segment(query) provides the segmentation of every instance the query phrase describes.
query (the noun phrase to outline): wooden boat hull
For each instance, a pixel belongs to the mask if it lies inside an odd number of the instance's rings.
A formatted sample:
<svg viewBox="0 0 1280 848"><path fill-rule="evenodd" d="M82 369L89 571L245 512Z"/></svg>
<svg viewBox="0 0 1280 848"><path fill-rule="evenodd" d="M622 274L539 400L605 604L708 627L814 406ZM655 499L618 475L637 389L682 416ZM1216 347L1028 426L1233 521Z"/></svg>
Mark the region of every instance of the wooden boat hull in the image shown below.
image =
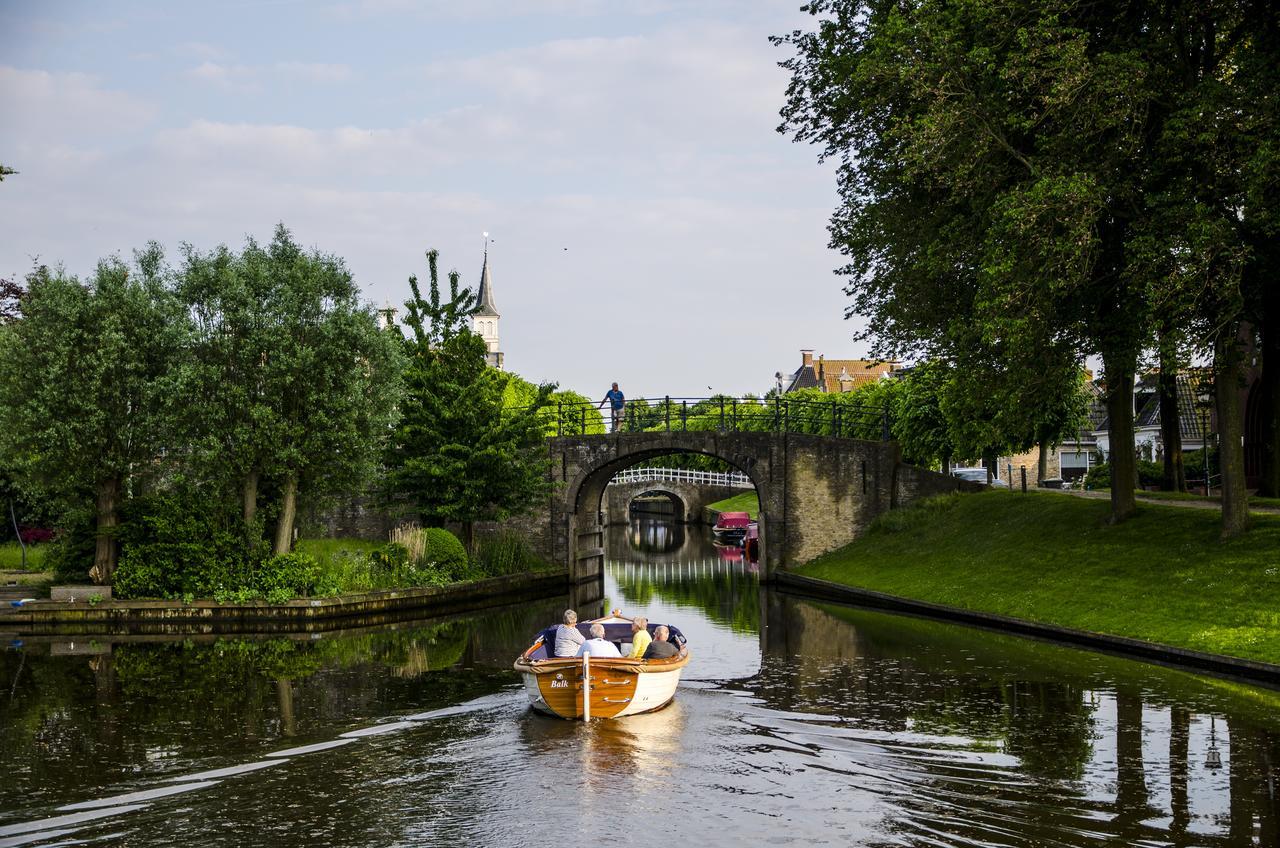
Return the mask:
<svg viewBox="0 0 1280 848"><path fill-rule="evenodd" d="M688 650L683 655L669 660L642 660L603 658L593 658L590 663L588 696L591 718L616 718L652 711L667 705L675 695L683 667L689 662ZM521 658L514 667L521 673L531 706L541 712L572 720L584 718L583 662L579 658L550 660L531 663Z"/></svg>

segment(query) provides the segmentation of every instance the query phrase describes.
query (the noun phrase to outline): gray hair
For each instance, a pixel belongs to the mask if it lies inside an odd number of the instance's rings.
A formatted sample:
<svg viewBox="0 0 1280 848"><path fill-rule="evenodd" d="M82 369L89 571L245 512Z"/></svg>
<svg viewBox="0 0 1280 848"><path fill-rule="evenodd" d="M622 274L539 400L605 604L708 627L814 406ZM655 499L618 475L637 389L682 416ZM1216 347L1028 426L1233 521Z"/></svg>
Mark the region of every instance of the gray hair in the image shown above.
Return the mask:
<svg viewBox="0 0 1280 848"><path fill-rule="evenodd" d="M577 615L575 611L571 609L564 611L563 618L564 623L571 626L577 623Z"/></svg>
<svg viewBox="0 0 1280 848"><path fill-rule="evenodd" d="M641 630L647 629L648 621L646 617L640 616L633 619L633 629L637 632Z"/></svg>
<svg viewBox="0 0 1280 848"><path fill-rule="evenodd" d="M658 625L655 629L654 634L654 638L659 641L665 641L669 636L669 628L665 625Z"/></svg>
<svg viewBox="0 0 1280 848"><path fill-rule="evenodd" d="M605 629L603 625L599 623L591 624L590 631L591 637L595 639L603 639L605 635Z"/></svg>

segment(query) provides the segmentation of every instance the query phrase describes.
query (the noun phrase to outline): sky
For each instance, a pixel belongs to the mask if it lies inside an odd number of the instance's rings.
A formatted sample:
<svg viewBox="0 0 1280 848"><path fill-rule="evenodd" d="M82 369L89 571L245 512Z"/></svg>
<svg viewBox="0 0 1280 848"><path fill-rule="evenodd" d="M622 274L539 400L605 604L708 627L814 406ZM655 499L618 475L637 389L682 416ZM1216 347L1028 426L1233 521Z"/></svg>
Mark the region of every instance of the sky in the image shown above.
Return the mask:
<svg viewBox="0 0 1280 848"><path fill-rule="evenodd" d="M0 162L21 172L0 184L0 275L19 279L38 261L86 276L98 259L160 241L176 263L180 244L241 246L248 235L266 241L279 221L304 245L343 257L370 302L400 304L408 295L408 275L425 276L424 250L431 248L472 287L478 283L485 231L491 235L490 262L507 369L600 397L615 379L631 398L763 391L799 365L801 347L838 359L864 355L855 333L825 227L836 202L834 169L818 163L816 151L776 132L788 77L767 37L810 25L797 0L507 0L299 2L0 2Z"/></svg>

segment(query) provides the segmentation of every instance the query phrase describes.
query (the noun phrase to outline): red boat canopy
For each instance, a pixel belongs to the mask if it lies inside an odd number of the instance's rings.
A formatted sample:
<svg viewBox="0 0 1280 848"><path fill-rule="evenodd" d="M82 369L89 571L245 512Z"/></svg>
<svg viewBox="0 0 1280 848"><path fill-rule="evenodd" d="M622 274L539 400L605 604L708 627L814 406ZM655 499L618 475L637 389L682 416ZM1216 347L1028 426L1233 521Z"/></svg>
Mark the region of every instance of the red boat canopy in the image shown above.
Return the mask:
<svg viewBox="0 0 1280 848"><path fill-rule="evenodd" d="M716 526L723 528L745 528L749 525L751 520L748 512L722 512Z"/></svg>

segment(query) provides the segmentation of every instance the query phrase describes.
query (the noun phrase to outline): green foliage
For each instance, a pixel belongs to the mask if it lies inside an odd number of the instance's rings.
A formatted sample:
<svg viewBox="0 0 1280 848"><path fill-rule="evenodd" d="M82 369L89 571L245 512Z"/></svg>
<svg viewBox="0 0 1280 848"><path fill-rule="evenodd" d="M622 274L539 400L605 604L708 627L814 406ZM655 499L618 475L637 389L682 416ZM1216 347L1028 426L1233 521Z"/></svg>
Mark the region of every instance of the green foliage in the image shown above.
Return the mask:
<svg viewBox="0 0 1280 848"><path fill-rule="evenodd" d="M260 527L247 532L239 523L232 507L209 496L209 492L179 480L171 489L131 501L124 509L118 536L123 551L114 582L115 593L122 598L224 597L235 592L257 593L261 564L267 554L267 544L260 538Z"/></svg>
<svg viewBox="0 0 1280 848"><path fill-rule="evenodd" d="M86 493L117 491L163 473L166 449L174 447L180 404L180 352L190 336L189 322L169 287L171 273L157 244L135 254L132 265L115 258L101 261L90 280L83 282L58 269L38 268L28 276L21 319L0 326L0 437L0 463L23 489L47 498L63 513L84 507ZM116 505L112 499L103 511L104 529L114 523Z"/></svg>
<svg viewBox="0 0 1280 848"><path fill-rule="evenodd" d="M1142 488L1158 486L1163 482L1163 465L1147 460L1137 460L1138 485ZM1100 463L1091 467L1085 478L1085 488L1092 490L1110 489L1113 483L1111 465L1107 463Z"/></svg>
<svg viewBox="0 0 1280 848"><path fill-rule="evenodd" d="M87 509L68 510L64 515L62 526L46 554L45 567L53 571L55 583L81 584L90 582L89 570L93 563L96 537L96 526L93 516Z"/></svg>
<svg viewBox="0 0 1280 848"><path fill-rule="evenodd" d="M423 531L424 539L424 550L417 564L423 567L433 568L448 577L450 582L466 578L469 565L469 559L463 544L453 533L443 528L427 528Z"/></svg>
<svg viewBox="0 0 1280 848"><path fill-rule="evenodd" d="M1052 443L1070 429L1072 387L1084 356L1101 355L1111 396L1112 444L1124 464L1134 454L1128 388L1156 326L1187 326L1198 348L1219 342L1214 358L1224 380L1241 377L1235 334L1242 319L1277 321L1272 282L1277 266L1277 115L1271 96L1280 77L1280 13L1273 3L1088 4L1064 0L1031 3L817 0L806 5L816 25L773 40L794 52L781 64L792 73L781 128L837 162L840 203L831 221L832 244L845 255L852 313L868 318L866 334L884 353L945 359L968 388L952 398L953 420L969 422L955 447L960 454L1037 441ZM1124 518L1133 507L1127 480L1113 490L1114 518Z"/></svg>
<svg viewBox="0 0 1280 848"><path fill-rule="evenodd" d="M518 410L503 407L509 376L485 365L486 343L466 327L466 320L474 310L474 294L460 287L456 271L449 274L450 295L446 301L440 295L436 252L429 251L430 297L423 299L416 276L409 279L413 297L406 304L406 322L413 332L405 342L405 393L399 408L401 416L387 460L391 490L408 501L428 525L456 521L468 527L476 520L504 518L525 508L546 494L550 486L544 440L546 427L542 412L554 387L550 383L539 387L532 403Z"/></svg>
<svg viewBox="0 0 1280 848"><path fill-rule="evenodd" d="M521 535L507 532L479 540L473 562L480 575L487 577L526 573L550 569L552 565L544 560Z"/></svg>
<svg viewBox="0 0 1280 848"><path fill-rule="evenodd" d="M380 330L374 310L360 301L360 291L340 258L303 250L281 224L265 247L251 238L239 256L222 247L204 254L187 247L179 293L193 316L196 330L188 375L186 421L193 444L193 463L203 476L219 480L227 492L241 492L250 474L281 481L284 520L291 520L294 489L314 505L338 494L360 490L372 477L393 417L401 370L400 344L394 332Z"/></svg>

